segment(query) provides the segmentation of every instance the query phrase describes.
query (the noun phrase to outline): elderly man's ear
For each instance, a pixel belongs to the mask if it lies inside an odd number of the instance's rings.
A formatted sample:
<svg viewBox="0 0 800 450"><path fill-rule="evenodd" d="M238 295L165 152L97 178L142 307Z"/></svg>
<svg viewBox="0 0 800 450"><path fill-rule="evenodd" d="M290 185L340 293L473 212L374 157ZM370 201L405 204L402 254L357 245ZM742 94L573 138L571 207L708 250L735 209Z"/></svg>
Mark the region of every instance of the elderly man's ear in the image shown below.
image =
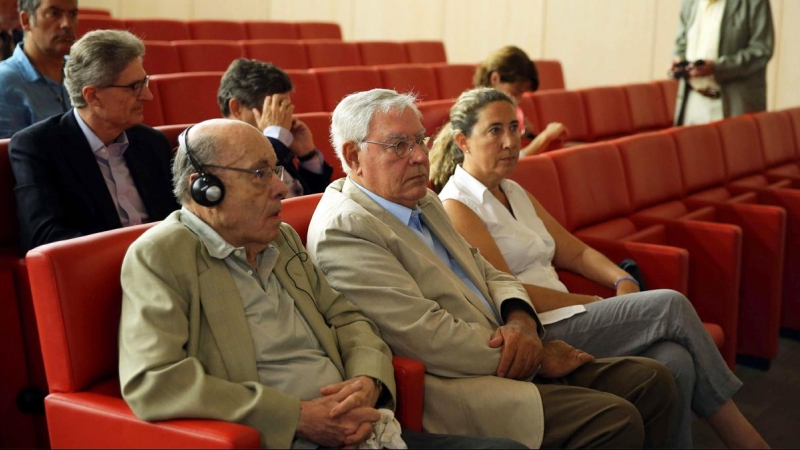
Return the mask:
<svg viewBox="0 0 800 450"><path fill-rule="evenodd" d="M343 144L343 155L346 162L352 173L360 175L361 164L360 163L360 157L362 153L359 144L352 141L348 141Z"/></svg>

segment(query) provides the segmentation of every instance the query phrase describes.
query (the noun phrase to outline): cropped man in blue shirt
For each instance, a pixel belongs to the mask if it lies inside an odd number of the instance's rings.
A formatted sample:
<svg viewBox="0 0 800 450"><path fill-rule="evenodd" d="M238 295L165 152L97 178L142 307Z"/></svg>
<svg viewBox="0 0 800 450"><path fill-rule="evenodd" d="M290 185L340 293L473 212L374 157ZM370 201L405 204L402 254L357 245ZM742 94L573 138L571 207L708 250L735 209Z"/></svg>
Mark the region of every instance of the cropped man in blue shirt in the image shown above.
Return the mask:
<svg viewBox="0 0 800 450"><path fill-rule="evenodd" d="M15 49L12 57L0 63L0 138L8 138L21 129L54 115L66 112L70 107L69 95L63 85L63 68L64 60L76 38L78 0L19 0L20 21L25 34L24 40Z"/></svg>

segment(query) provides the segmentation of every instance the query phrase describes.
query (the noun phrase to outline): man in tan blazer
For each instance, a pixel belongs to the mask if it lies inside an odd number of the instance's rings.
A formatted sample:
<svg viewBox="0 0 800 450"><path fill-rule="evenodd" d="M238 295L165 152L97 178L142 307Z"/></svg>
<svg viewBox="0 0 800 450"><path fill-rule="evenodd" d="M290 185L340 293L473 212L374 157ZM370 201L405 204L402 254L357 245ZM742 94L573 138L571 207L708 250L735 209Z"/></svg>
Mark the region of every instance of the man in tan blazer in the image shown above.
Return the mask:
<svg viewBox="0 0 800 450"><path fill-rule="evenodd" d="M423 427L429 432L460 433L510 437L530 447L665 446L675 395L673 379L662 364L643 358L617 358L594 361L592 357L557 340L542 347L543 329L523 286L512 277L493 268L452 226L436 194L427 189L429 164L420 115L411 96L382 88L346 96L333 113L331 133L334 145L348 177L330 184L313 216L308 233L308 249L334 288L343 293L377 324L394 353L420 360L427 366ZM528 382L538 373L537 384Z"/></svg>
<svg viewBox="0 0 800 450"><path fill-rule="evenodd" d="M373 423L381 417L376 407L394 408L395 389L391 353L372 323L352 304L329 286L320 270L309 261L298 234L281 220L281 199L287 194L273 148L257 129L243 122L219 119L188 128L181 136L173 168L175 194L184 207L134 241L125 258L122 270L123 303L119 338L121 393L136 415L145 420L180 418L205 418L242 423L259 430L265 447L358 445L371 436ZM492 447L517 444L512 442L408 434L404 430L403 437L410 446Z"/></svg>

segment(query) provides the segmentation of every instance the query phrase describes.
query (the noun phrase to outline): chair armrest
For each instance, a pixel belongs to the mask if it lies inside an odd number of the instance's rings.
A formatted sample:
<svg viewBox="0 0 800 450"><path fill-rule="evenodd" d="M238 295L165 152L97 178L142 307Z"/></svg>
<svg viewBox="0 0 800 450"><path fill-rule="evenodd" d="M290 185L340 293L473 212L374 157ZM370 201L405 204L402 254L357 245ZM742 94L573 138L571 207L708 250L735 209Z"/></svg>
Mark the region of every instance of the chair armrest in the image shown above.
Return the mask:
<svg viewBox="0 0 800 450"><path fill-rule="evenodd" d="M193 419L152 422L143 421L135 416L123 399L89 392L61 393L50 394L45 400L46 414L52 448L260 448L261 441L259 432L247 426L229 422Z"/></svg>
<svg viewBox="0 0 800 450"><path fill-rule="evenodd" d="M422 423L424 403L424 387L425 367L421 362L409 358L394 356L393 360L394 372L397 389L397 394L396 417L403 427L420 432L422 431Z"/></svg>

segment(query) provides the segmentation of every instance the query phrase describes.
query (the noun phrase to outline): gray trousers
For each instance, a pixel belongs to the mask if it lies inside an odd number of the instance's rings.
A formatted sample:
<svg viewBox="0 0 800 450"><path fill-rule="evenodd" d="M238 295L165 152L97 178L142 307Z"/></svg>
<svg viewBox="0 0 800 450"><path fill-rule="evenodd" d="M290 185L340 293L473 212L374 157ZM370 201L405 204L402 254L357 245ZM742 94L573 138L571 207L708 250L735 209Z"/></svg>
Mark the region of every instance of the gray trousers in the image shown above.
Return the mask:
<svg viewBox="0 0 800 450"><path fill-rule="evenodd" d="M701 419L711 415L738 391L742 383L729 369L689 301L678 292L669 290L653 290L606 299L586 305L587 312L547 326L545 341L562 340L599 358L618 356L645 356L663 363L674 376L678 392L671 443L673 448L692 448L692 409ZM725 339L735 339L734 335Z"/></svg>

